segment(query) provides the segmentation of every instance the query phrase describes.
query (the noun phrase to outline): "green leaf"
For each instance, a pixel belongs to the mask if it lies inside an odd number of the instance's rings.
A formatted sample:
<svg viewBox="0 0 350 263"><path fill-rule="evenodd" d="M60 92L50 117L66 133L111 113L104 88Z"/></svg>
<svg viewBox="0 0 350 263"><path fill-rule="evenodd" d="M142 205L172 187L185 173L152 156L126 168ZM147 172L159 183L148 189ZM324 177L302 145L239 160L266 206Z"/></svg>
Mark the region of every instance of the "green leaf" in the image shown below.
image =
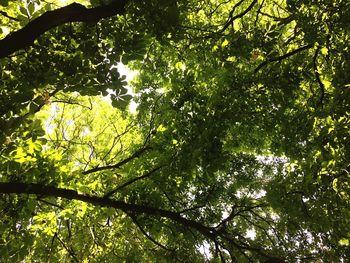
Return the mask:
<svg viewBox="0 0 350 263"><path fill-rule="evenodd" d="M31 1L28 5L28 11L31 16L33 15L35 8L35 4L32 2Z"/></svg>
<svg viewBox="0 0 350 263"><path fill-rule="evenodd" d="M26 18L28 16L28 12L26 8L22 6L20 6L20 10L21 14L23 14Z"/></svg>

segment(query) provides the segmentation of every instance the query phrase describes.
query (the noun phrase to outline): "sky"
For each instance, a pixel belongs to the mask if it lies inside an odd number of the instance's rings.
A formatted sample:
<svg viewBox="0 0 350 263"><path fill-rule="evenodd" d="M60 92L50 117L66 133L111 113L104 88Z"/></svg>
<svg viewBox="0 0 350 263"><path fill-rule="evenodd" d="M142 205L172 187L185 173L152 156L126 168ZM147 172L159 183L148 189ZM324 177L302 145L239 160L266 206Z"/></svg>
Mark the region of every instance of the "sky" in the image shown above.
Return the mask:
<svg viewBox="0 0 350 263"><path fill-rule="evenodd" d="M137 71L133 71L131 70L125 65L121 62L120 61L117 65L117 68L121 76L124 75L126 76L126 81L129 83L138 73ZM133 100L130 102L129 109L131 113L136 113L137 104ZM132 88L128 85L125 87L128 89L128 93L131 95L134 95Z"/></svg>

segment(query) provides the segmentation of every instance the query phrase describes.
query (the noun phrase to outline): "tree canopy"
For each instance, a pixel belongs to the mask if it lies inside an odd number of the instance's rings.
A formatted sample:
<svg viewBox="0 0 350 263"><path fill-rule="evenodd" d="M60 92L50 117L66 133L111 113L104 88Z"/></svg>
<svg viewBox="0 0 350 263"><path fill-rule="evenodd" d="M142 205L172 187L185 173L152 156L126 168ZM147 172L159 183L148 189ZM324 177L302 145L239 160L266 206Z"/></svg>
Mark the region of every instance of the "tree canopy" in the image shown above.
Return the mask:
<svg viewBox="0 0 350 263"><path fill-rule="evenodd" d="M315 262L347 262L350 257L350 2L345 0L141 0L0 0L0 262ZM122 64L138 73L131 82L119 71ZM137 110L129 110L131 101Z"/></svg>

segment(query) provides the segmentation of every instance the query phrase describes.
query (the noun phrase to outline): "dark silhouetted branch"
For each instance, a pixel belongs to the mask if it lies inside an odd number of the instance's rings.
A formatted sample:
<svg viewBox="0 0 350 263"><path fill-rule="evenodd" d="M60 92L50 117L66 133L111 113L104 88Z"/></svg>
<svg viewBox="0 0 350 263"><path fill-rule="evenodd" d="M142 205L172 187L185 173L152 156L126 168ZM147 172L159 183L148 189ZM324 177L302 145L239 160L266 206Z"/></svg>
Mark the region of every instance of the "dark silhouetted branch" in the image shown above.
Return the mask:
<svg viewBox="0 0 350 263"><path fill-rule="evenodd" d="M107 207L118 209L128 214L154 216L167 218L174 221L187 228L192 228L198 231L205 236L209 238L214 238L215 234L212 228L207 227L200 223L192 220L187 219L181 216L180 213L142 205L130 204L117 200L112 200L108 198L78 193L78 191L31 183L30 184L24 183L8 183L0 182L0 193L7 194L15 193L16 194L33 194L39 196L61 197L70 200L79 200L96 206Z"/></svg>
<svg viewBox="0 0 350 263"><path fill-rule="evenodd" d="M159 170L162 167L160 166L153 169L149 172L141 176L131 179L119 186L115 189L107 193L107 194L103 197L108 198L123 188L139 180L146 178L150 176L155 172Z"/></svg>
<svg viewBox="0 0 350 263"><path fill-rule="evenodd" d="M53 28L70 22L84 22L93 23L105 18L111 17L125 12L125 7L128 0L114 0L112 3L93 8L87 8L81 4L75 3L66 6L52 11L48 11L39 17L30 22L23 28L11 34L7 35L4 39L0 40L0 58L4 58L21 49L31 46L38 37Z"/></svg>
<svg viewBox="0 0 350 263"><path fill-rule="evenodd" d="M174 222L191 231L191 229L197 231L205 237L210 240L217 242L220 240L224 241L223 245L228 242L232 246L239 250L242 254L245 250L250 251L266 258L272 258L261 248L252 246L247 243L241 241L238 243L233 238L231 233L218 231L213 227L206 226L200 222L184 217L178 212L171 211L145 205L133 204L118 200L112 200L108 198L79 193L74 190L60 188L32 183L22 183L0 182L0 194L33 194L37 196L59 197L71 200L78 200L97 206L114 208L122 211L132 218L144 215L144 216L160 218L165 218Z"/></svg>
<svg viewBox="0 0 350 263"><path fill-rule="evenodd" d="M5 12L0 10L0 14L6 17L11 20L18 21L20 21L18 19L9 15Z"/></svg>
<svg viewBox="0 0 350 263"><path fill-rule="evenodd" d="M323 108L323 101L325 93L325 87L321 79L321 76L318 70L317 65L317 59L320 49L318 46L317 48L314 55L313 60L313 65L314 71L316 78L317 82L319 85L321 91L321 95L318 103L317 104L322 106Z"/></svg>
<svg viewBox="0 0 350 263"><path fill-rule="evenodd" d="M152 242L156 245L160 247L165 250L169 251L173 253L176 252L172 249L170 249L161 244L149 235L142 227L138 222L135 216L130 216L136 226L137 226L144 236L145 236Z"/></svg>
<svg viewBox="0 0 350 263"><path fill-rule="evenodd" d="M305 45L297 49L287 53L281 56L276 57L267 59L267 60L260 64L254 71L256 73L262 68L268 64L272 62L278 62L283 60L300 52L311 48L314 46L311 44L307 44L309 45Z"/></svg>
<svg viewBox="0 0 350 263"><path fill-rule="evenodd" d="M71 248L67 247L67 245L61 240L57 234L55 234L55 236L57 239L59 241L66 251L67 251L74 261L74 262L78 263L80 262L76 256L74 251Z"/></svg>
<svg viewBox="0 0 350 263"><path fill-rule="evenodd" d="M244 2L244 0L241 0L233 7L230 13L229 18L223 27L220 31L220 32L224 32L236 19L241 18L251 10L258 1L257 0L253 0L253 2L242 12L234 16L233 15L234 12L236 8Z"/></svg>
<svg viewBox="0 0 350 263"><path fill-rule="evenodd" d="M100 171L105 170L113 169L117 169L121 167L123 165L131 161L140 156L146 151L150 149L150 147L145 147L137 151L129 157L121 161L116 164L104 166L98 167L93 168L89 170L83 172L82 174L85 175Z"/></svg>

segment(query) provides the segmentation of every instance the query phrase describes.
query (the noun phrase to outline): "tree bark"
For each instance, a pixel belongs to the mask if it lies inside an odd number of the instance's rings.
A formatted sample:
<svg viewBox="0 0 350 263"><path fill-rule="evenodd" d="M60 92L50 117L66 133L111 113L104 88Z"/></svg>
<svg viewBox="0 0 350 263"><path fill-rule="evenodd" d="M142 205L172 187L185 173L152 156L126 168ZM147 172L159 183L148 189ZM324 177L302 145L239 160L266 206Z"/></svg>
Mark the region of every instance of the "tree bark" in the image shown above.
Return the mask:
<svg viewBox="0 0 350 263"><path fill-rule="evenodd" d="M132 204L117 200L113 200L107 197L94 196L80 193L74 190L55 187L32 183L20 183L0 182L0 194L31 194L43 197L58 197L70 200L78 200L97 206L114 208L123 211L134 220L140 215L144 215L152 217L161 217L169 219L185 228L190 228L197 231L210 240L218 244L218 237L224 238L224 240L240 250L246 250L251 251L265 258L272 259L276 259L270 256L261 248L254 247L243 243L240 244L231 239L229 233L224 233L213 227L208 227L197 221L188 219L181 215L181 212L177 212L166 210L144 205Z"/></svg>
<svg viewBox="0 0 350 263"><path fill-rule="evenodd" d="M51 29L60 25L71 22L86 22L93 23L105 18L111 17L125 12L125 7L128 0L116 0L109 4L93 8L87 8L81 4L75 3L66 6L52 11L48 11L39 17L30 22L23 28L11 34L7 35L4 39L0 40L0 58L4 58L21 49L31 46L38 37Z"/></svg>
<svg viewBox="0 0 350 263"><path fill-rule="evenodd" d="M89 195L80 193L74 190L60 188L31 183L30 184L24 183L12 183L0 182L0 194L33 194L38 196L59 197L71 200L79 200L96 206L107 207L118 209L128 214L131 214L135 216L145 214L143 215L162 217L170 219L180 224L185 227L192 228L198 231L205 236L213 239L214 235L211 228L207 227L200 223L182 217L180 213L147 206L134 204L129 204L122 201L109 199L110 198Z"/></svg>

